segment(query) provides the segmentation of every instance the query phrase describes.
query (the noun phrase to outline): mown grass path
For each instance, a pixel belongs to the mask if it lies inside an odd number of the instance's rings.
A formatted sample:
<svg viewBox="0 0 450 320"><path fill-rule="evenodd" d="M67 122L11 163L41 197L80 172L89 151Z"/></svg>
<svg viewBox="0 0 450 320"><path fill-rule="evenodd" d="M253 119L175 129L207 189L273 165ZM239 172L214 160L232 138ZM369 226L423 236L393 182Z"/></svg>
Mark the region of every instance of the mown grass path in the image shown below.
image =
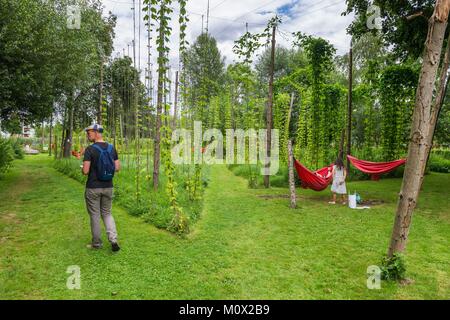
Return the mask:
<svg viewBox="0 0 450 320"><path fill-rule="evenodd" d="M288 209L287 189L249 190L246 182L221 166L211 167L211 182L205 193L204 210L192 233L184 240L145 223L114 206L113 213L117 224L122 251L113 255L108 245L98 251L88 250L85 246L90 240L89 223L83 200L84 186L54 170L47 156L42 155L15 162L15 168L0 180L0 298L7 299L290 299L365 299L450 298L450 220L449 197L450 175L434 174L427 176L418 208L415 213L407 253L408 275L415 283L406 286L383 282L381 290L368 290L366 286L366 270L369 265L378 264L381 256L386 251L392 226L397 194L401 181L394 179L349 183L348 189L357 190L366 198L384 200L383 204L375 206L369 210L351 210L341 205L327 205L329 194L298 190L300 209ZM81 270L81 290L66 289L67 266L78 265Z"/></svg>

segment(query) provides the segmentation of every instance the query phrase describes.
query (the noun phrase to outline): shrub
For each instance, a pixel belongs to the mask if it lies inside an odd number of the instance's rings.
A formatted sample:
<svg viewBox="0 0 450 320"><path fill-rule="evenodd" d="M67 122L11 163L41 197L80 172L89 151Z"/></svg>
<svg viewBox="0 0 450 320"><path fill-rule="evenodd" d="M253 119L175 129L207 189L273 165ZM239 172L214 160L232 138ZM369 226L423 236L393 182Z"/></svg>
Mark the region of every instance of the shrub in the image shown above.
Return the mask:
<svg viewBox="0 0 450 320"><path fill-rule="evenodd" d="M201 186L198 199L191 200L186 189L185 182L189 180L189 171L192 179L192 168L177 167L177 173L175 176L177 180L177 199L182 209L182 215L176 215L173 209L169 205L169 200L165 190L167 181L163 168L160 173L160 182L158 191L154 191L150 182L151 176L145 178L141 176L140 185L140 200L136 202L136 189L135 170L128 166L124 160L121 172L114 178L114 201L132 215L141 217L144 221L152 224L159 228L168 230L174 233L181 235L189 232L189 226L199 218L202 208L201 193L209 182L208 169L202 169L202 175ZM62 159L54 162L54 166L58 171L83 183L86 181L86 176L82 175L79 166L81 161L73 159Z"/></svg>
<svg viewBox="0 0 450 320"><path fill-rule="evenodd" d="M4 139L0 137L0 174L7 172L12 165L14 158L14 150L9 140Z"/></svg>
<svg viewBox="0 0 450 320"><path fill-rule="evenodd" d="M437 153L432 153L430 156L428 164L429 170L435 172L450 173L450 159L445 158L444 154L442 156Z"/></svg>
<svg viewBox="0 0 450 320"><path fill-rule="evenodd" d="M405 279L406 268L404 258L400 253L394 253L393 257L390 258L386 256L382 258L381 269L381 279L391 281L396 281Z"/></svg>
<svg viewBox="0 0 450 320"><path fill-rule="evenodd" d="M431 153L439 156L445 159L450 160L450 149L434 149Z"/></svg>
<svg viewBox="0 0 450 320"><path fill-rule="evenodd" d="M262 187L264 183L263 177L261 174L261 165L254 165L242 164L240 165L236 164L226 166L229 170L233 172L236 176L242 177L248 180L248 184L249 188L255 188ZM288 187L288 170L287 165L281 162L279 169L276 175L270 176L270 185L274 187ZM298 183L297 179L295 183ZM293 174L296 176L296 173Z"/></svg>
<svg viewBox="0 0 450 320"><path fill-rule="evenodd" d="M143 214L142 216L144 220L145 221L154 225L159 228L167 228L169 225L173 217L173 213L171 209L166 205L165 206L161 206L160 204L152 202L148 211Z"/></svg>
<svg viewBox="0 0 450 320"><path fill-rule="evenodd" d="M19 139L15 139L14 141L10 140L14 153L15 160L16 159L23 159L25 154L23 148L23 140Z"/></svg>
<svg viewBox="0 0 450 320"><path fill-rule="evenodd" d="M82 183L86 182L87 177L82 174L79 165L80 167L80 162L76 160L68 159L62 159L54 161L54 168L58 171Z"/></svg>

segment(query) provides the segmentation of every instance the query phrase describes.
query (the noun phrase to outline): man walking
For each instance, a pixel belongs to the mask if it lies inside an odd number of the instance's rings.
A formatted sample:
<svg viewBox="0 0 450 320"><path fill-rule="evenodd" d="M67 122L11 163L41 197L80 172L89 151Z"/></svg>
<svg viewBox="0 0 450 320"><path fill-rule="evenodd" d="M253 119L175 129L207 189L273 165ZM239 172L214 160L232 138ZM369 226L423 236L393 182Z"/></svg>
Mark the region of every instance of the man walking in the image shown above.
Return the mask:
<svg viewBox="0 0 450 320"><path fill-rule="evenodd" d="M102 136L103 130L102 125L94 124L85 129L89 141L94 143L85 150L82 168L82 173L88 176L86 187L85 196L86 206L90 216L90 221L92 237L92 243L87 247L97 249L102 248L101 234L100 215L105 226L108 239L112 247L112 251L116 252L120 250L117 240L117 233L114 219L111 213L113 190L113 179L114 173L120 171L120 163L118 159L118 155L114 147L103 140Z"/></svg>

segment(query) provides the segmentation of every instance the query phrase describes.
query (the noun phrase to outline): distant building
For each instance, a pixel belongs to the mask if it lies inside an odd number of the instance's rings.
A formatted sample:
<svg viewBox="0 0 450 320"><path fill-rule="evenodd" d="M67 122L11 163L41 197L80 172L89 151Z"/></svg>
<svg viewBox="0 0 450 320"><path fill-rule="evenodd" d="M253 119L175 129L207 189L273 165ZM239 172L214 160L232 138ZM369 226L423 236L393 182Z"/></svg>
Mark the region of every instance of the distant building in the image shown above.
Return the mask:
<svg viewBox="0 0 450 320"><path fill-rule="evenodd" d="M25 125L23 125L22 128L22 137L25 138L30 138L34 137L34 133L35 133L34 129L29 126Z"/></svg>

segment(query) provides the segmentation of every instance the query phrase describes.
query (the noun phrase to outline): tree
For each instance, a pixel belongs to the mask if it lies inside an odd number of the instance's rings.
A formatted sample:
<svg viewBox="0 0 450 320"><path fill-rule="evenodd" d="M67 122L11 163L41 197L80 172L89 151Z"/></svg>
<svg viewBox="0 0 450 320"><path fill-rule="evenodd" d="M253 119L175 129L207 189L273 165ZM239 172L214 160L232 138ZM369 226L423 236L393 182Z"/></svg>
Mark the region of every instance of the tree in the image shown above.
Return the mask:
<svg viewBox="0 0 450 320"><path fill-rule="evenodd" d="M412 125L406 166L400 193L390 245L388 252L388 257L392 257L396 253L404 251L408 237L411 222L412 214L416 205L423 179L426 164L433 136L433 132L431 129L437 119L436 115L437 109L435 105L433 109L433 91L435 87L436 77L438 71L450 7L450 0L438 0L433 13L429 21L428 34L423 55L423 61L418 84ZM443 70L446 74L448 70Z"/></svg>
<svg viewBox="0 0 450 320"><path fill-rule="evenodd" d="M324 130L325 126L321 126L322 100L323 86L327 79L333 67L333 57L336 51L334 47L329 42L324 39L304 35L300 33L296 33L297 41L304 49L309 62L309 66L311 74L311 114L310 112L312 130L309 130L310 135L308 138L308 142L309 152L312 156L312 161L315 166L318 167L321 142L325 134Z"/></svg>
<svg viewBox="0 0 450 320"><path fill-rule="evenodd" d="M183 64L184 68L183 73L185 81L185 88L187 92L187 102L193 115L192 120L202 121L204 126L206 126L208 117L210 99L219 94L224 83L225 68L224 60L217 46L217 41L209 34L203 33L198 36L196 40L186 51L185 58Z"/></svg>
<svg viewBox="0 0 450 320"><path fill-rule="evenodd" d="M380 17L382 24L381 36L385 46L392 45L392 50L395 56L403 60L410 58L417 58L421 56L424 49L424 44L427 37L428 20L432 15L435 1L431 0L403 1L377 0L373 1L363 0L349 0L347 3L347 8L343 15L354 13L356 18L348 28L349 33L357 39L369 33L377 36L378 30L375 28L369 29L367 26L367 21L371 21L375 18L372 12L368 10L372 3L380 8Z"/></svg>

